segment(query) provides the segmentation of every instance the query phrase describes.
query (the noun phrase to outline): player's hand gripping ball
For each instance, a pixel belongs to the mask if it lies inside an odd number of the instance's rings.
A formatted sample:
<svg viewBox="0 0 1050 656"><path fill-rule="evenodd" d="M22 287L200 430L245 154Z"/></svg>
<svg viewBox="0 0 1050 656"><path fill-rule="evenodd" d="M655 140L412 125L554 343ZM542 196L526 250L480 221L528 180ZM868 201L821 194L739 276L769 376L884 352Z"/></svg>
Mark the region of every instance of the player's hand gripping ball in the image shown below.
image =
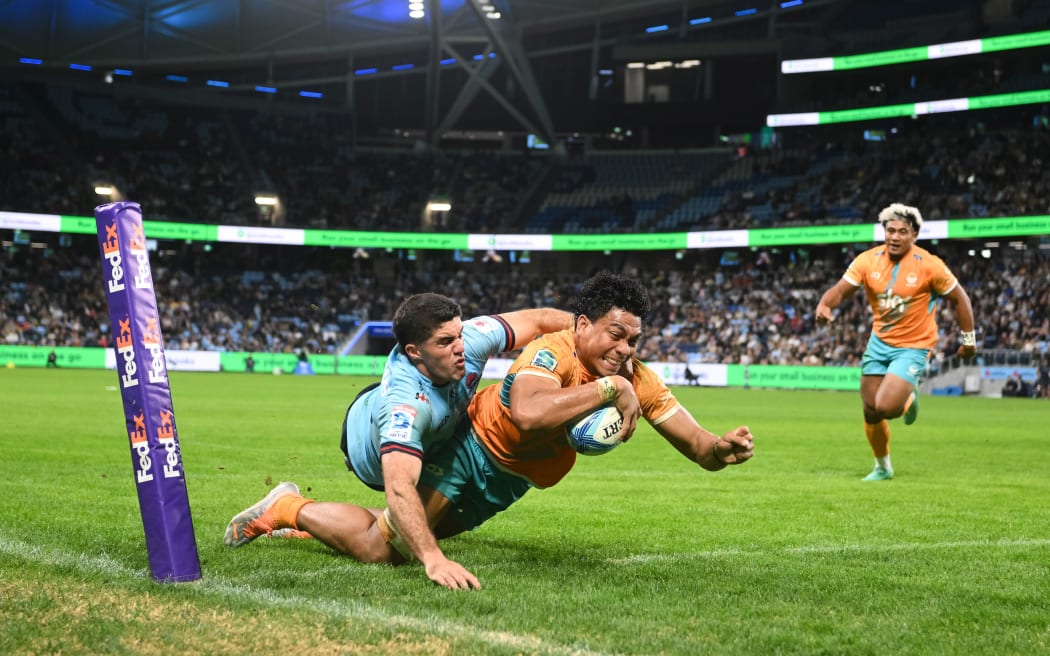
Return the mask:
<svg viewBox="0 0 1050 656"><path fill-rule="evenodd" d="M598 455L606 453L622 443L622 431L624 420L621 414L615 406L609 405L600 408L567 425L566 434L568 442L573 449L582 455Z"/></svg>

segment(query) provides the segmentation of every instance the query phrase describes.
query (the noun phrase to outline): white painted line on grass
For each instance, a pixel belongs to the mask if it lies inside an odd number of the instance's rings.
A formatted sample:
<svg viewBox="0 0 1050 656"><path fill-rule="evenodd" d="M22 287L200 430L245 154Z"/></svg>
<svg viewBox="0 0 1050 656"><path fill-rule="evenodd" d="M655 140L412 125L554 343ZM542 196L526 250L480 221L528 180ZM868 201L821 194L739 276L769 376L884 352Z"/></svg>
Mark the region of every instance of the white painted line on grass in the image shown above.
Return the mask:
<svg viewBox="0 0 1050 656"><path fill-rule="evenodd" d="M568 645L552 644L536 637L505 632L479 630L475 627L447 621L435 616L429 617L393 614L360 602L286 595L264 587L236 584L222 578L206 575L199 581L187 584L192 590L205 595L236 599L274 608L301 609L325 613L351 619L418 631L424 635L438 633L458 638L465 638L498 647L507 647L527 653L548 654L555 656L617 656L610 652L598 652ZM105 555L90 555L50 549L0 537L0 553L39 563L50 564L103 574L113 577L142 578L151 576L146 568L132 568Z"/></svg>
<svg viewBox="0 0 1050 656"><path fill-rule="evenodd" d="M980 540L919 543L808 545L768 550L733 548L684 553L638 554L622 558L610 558L605 561L617 565L625 565L655 562L667 562L679 560L699 560L729 556L756 555L765 555L770 552L787 554L852 553L879 553L887 551L940 550L964 548L1006 548L1017 547L1050 546L1050 539L1003 539L1001 540Z"/></svg>

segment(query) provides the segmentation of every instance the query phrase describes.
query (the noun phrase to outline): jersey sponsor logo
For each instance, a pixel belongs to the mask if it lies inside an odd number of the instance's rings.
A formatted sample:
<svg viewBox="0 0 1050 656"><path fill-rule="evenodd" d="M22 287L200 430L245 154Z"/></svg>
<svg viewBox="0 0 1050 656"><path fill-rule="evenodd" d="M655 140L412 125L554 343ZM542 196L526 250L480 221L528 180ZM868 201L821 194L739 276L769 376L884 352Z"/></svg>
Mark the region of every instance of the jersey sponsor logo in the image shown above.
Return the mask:
<svg viewBox="0 0 1050 656"><path fill-rule="evenodd" d="M909 305L910 298L905 298L899 295L892 293L892 289L877 295L879 312L884 321L889 321L900 317L904 315Z"/></svg>
<svg viewBox="0 0 1050 656"><path fill-rule="evenodd" d="M534 355L530 365L548 370L552 372L557 368L557 359L554 353L547 349L541 349Z"/></svg>
<svg viewBox="0 0 1050 656"><path fill-rule="evenodd" d="M875 280L879 280L881 277L881 273L878 271L874 271L870 273L870 275L871 279Z"/></svg>
<svg viewBox="0 0 1050 656"><path fill-rule="evenodd" d="M476 387L480 379L479 374L472 372L467 375L466 380L466 386L471 389Z"/></svg>
<svg viewBox="0 0 1050 656"><path fill-rule="evenodd" d="M906 284L909 286L916 286L918 283L918 275L913 272L907 275L906 280Z"/></svg>
<svg viewBox="0 0 1050 656"><path fill-rule="evenodd" d="M472 322L472 324L479 332L486 333L490 332L496 328L493 325L487 321L479 318Z"/></svg>
<svg viewBox="0 0 1050 656"><path fill-rule="evenodd" d="M391 409L390 426L388 437L391 440L402 442L409 442L413 424L417 414L416 409L411 406L403 404L398 404Z"/></svg>
<svg viewBox="0 0 1050 656"><path fill-rule="evenodd" d="M415 396L416 399L424 403L429 403L429 399L425 393L421 392L417 392Z"/></svg>

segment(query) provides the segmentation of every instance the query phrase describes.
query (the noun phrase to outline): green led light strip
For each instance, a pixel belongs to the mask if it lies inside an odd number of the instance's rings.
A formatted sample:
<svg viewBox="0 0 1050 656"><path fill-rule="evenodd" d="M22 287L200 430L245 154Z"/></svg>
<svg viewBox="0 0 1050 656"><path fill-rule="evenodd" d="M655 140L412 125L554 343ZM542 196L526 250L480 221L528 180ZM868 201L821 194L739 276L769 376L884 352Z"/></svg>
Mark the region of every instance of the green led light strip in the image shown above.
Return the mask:
<svg viewBox="0 0 1050 656"><path fill-rule="evenodd" d="M786 60L781 63L781 73L786 74L796 74L869 68L910 62L925 61L993 52L1028 48L1042 46L1050 44L1050 30L946 43L845 56L790 60Z"/></svg>
<svg viewBox="0 0 1050 656"><path fill-rule="evenodd" d="M457 249L510 251L515 250L571 252L710 249L848 243L865 243L882 241L881 229L874 223L739 230L665 233L573 235L424 233L372 232L292 229L144 221L146 236L151 239L164 240L360 248L452 250ZM919 239L987 238L1050 234L1050 215L926 221ZM96 234L94 218L0 211L0 229L88 234Z"/></svg>
<svg viewBox="0 0 1050 656"><path fill-rule="evenodd" d="M769 127L783 127L825 125L838 123L866 121L900 117L916 117L925 115L961 111L971 111L1050 102L1050 89L962 98L926 101L915 103L890 105L833 111L767 115L766 122Z"/></svg>

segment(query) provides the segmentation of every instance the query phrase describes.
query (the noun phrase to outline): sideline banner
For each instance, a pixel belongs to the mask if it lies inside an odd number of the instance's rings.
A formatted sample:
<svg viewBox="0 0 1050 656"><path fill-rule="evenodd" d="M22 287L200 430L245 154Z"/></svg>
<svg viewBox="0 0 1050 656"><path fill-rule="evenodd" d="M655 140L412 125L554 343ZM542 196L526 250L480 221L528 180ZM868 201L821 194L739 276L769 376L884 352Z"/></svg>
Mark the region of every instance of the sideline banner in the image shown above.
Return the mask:
<svg viewBox="0 0 1050 656"><path fill-rule="evenodd" d="M9 367L22 367L43 368L49 366L48 362L49 354L53 351L56 356L54 366L58 368L101 369L106 367L106 355L112 356L111 350L99 347L25 346L0 345L0 366Z"/></svg>
<svg viewBox="0 0 1050 656"><path fill-rule="evenodd" d="M163 582L191 581L202 577L192 522L171 397L159 317L139 204L130 202L102 204L94 210L105 290L108 304L119 388L121 392L135 480L150 566L154 579Z"/></svg>
<svg viewBox="0 0 1050 656"><path fill-rule="evenodd" d="M833 367L770 365L728 365L728 385L735 387L750 387L819 390L846 390L855 391L860 389L861 367Z"/></svg>

